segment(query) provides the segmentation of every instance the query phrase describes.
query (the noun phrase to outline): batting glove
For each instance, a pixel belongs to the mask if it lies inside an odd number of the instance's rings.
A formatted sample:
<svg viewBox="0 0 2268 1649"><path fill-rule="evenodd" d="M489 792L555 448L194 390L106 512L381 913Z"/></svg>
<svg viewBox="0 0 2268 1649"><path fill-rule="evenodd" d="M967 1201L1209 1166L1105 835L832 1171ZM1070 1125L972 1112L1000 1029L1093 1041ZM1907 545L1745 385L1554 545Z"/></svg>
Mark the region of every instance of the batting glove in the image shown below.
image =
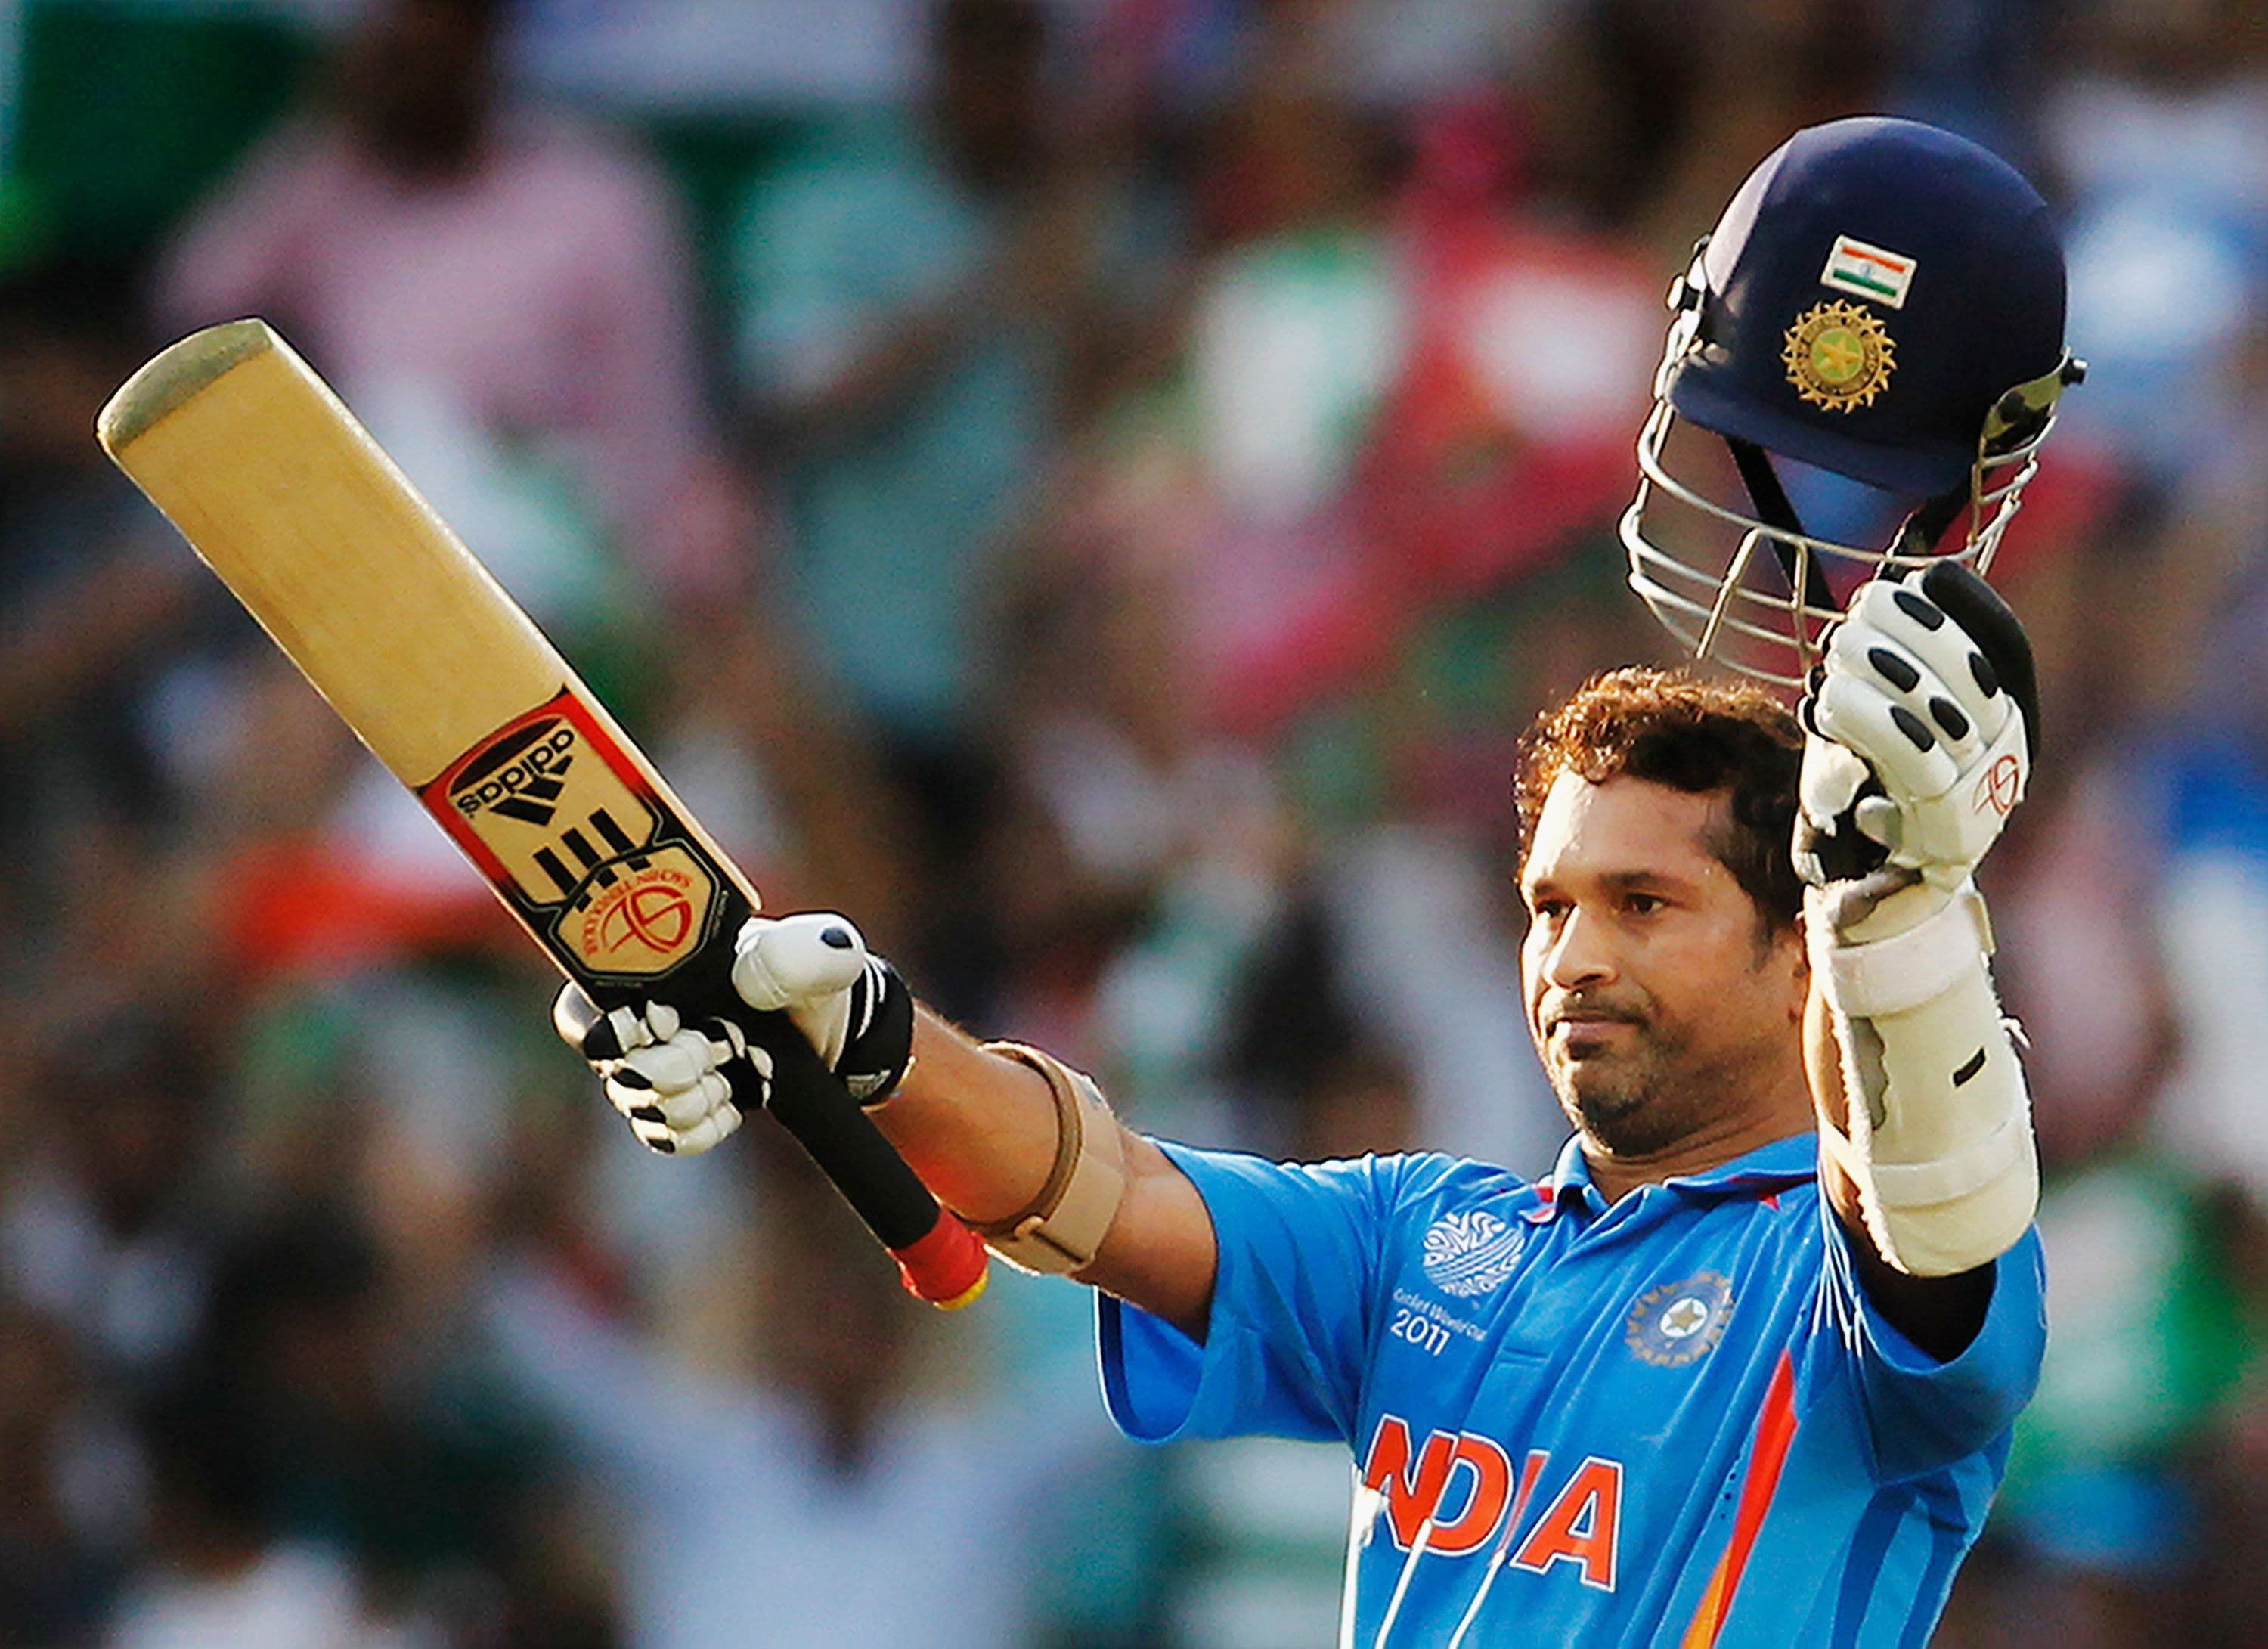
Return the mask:
<svg viewBox="0 0 2268 1649"><path fill-rule="evenodd" d="M676 1009L660 1001L602 1012L582 989L570 983L554 1001L554 1028L600 1076L607 1096L641 1142L661 1154L700 1154L725 1140L740 1126L744 1110L764 1103L773 1068L770 1054L749 1042L739 1027L720 1020L688 1025Z"/></svg>
<svg viewBox="0 0 2268 1649"><path fill-rule="evenodd" d="M570 983L554 1003L554 1027L600 1076L608 1099L644 1145L668 1155L707 1152L739 1129L745 1113L768 1102L775 1065L771 1054L739 1026L718 1019L689 1024L674 1006L657 1000L602 1012L582 989ZM914 1005L909 990L889 963L868 953L856 927L840 915L814 914L749 919L738 937L732 977L737 992L753 1009L784 1014L861 1104L877 1104L894 1091L909 1064Z"/></svg>
<svg viewBox="0 0 2268 1649"><path fill-rule="evenodd" d="M889 962L868 952L856 926L842 916L814 912L779 918L751 917L737 935L732 977L737 992L755 1009L784 1012L862 1106L879 1104L895 1091L910 1063L915 1007L909 990Z"/></svg>
<svg viewBox="0 0 2268 1649"><path fill-rule="evenodd" d="M1798 712L1806 733L1793 855L1798 872L1813 888L1867 887L1868 908L1890 890L1920 884L1942 898L1966 883L2026 791L2039 719L2030 644L2014 613L1979 576L1962 563L1933 563L1914 583L1876 579L1862 587L1831 634Z"/></svg>

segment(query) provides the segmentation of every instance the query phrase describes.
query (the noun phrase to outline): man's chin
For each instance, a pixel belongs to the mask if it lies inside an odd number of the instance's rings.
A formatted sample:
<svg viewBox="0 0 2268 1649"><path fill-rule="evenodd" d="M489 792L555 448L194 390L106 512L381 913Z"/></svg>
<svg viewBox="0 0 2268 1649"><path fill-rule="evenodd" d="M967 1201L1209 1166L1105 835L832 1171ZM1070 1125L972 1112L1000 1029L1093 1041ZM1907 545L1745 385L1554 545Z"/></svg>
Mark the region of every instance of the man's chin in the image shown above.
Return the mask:
<svg viewBox="0 0 2268 1649"><path fill-rule="evenodd" d="M1552 1072L1555 1089L1569 1120L1592 1142L1616 1157L1642 1158L1654 1154L1675 1142L1675 1130L1666 1130L1651 1089L1609 1078L1608 1072L1594 1070L1569 1071L1564 1069Z"/></svg>
<svg viewBox="0 0 2268 1649"><path fill-rule="evenodd" d="M1629 1081L1624 1072L1621 1080L1604 1061L1588 1059L1578 1062L1557 1061L1548 1072L1560 1103L1572 1120L1589 1132L1613 1126L1645 1110L1646 1095Z"/></svg>

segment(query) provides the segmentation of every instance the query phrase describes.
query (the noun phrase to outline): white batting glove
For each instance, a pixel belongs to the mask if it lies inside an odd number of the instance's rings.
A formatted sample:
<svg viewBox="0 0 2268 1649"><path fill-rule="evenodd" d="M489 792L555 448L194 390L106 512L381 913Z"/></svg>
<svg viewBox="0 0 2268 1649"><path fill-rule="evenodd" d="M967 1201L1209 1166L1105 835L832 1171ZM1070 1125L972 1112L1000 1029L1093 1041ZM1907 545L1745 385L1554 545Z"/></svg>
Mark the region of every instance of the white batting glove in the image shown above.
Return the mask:
<svg viewBox="0 0 2268 1649"><path fill-rule="evenodd" d="M1806 732L1795 852L1798 872L1815 888L1867 892L1837 923L1843 926L1902 887L1926 885L1936 896L1916 903L1935 906L1967 882L2027 789L2037 721L2036 693L2029 640L2007 605L1965 564L1933 563L1916 583L1877 580L1862 586L1832 635L1799 713Z"/></svg>
<svg viewBox="0 0 2268 1649"><path fill-rule="evenodd" d="M601 1078L608 1098L644 1145L666 1154L698 1154L722 1142L739 1128L745 1114L770 1101L774 1056L739 1026L719 1020L688 1024L675 1007L656 1000L602 1013L585 991L570 983L554 1003L554 1027ZM911 994L888 962L869 953L856 927L840 915L814 914L749 919L737 937L732 978L737 992L754 1010L783 1013L862 1105L878 1103L893 1091L909 1066L914 1013Z"/></svg>
<svg viewBox="0 0 2268 1649"><path fill-rule="evenodd" d="M608 1098L643 1144L663 1154L693 1155L710 1150L740 1128L745 1110L762 1104L773 1069L771 1056L728 1022L711 1021L705 1029L685 1024L677 1010L665 1003L649 1002L639 1011L622 1006L602 1015L586 994L571 983L554 1003L555 1026L563 1038L589 1062L602 1081Z"/></svg>
<svg viewBox="0 0 2268 1649"><path fill-rule="evenodd" d="M914 1003L905 983L886 961L868 952L856 925L839 915L810 912L777 918L751 917L737 936L732 976L737 992L752 1008L784 1012L861 1105L878 1104L893 1092L910 1063Z"/></svg>

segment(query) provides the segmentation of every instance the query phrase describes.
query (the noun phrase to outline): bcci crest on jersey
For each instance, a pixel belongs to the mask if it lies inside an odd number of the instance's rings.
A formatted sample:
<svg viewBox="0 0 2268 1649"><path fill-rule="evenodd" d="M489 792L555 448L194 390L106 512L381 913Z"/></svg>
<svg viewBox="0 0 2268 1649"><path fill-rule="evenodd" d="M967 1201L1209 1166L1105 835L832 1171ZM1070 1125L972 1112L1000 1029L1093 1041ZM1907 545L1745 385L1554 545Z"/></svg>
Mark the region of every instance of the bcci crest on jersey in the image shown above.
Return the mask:
<svg viewBox="0 0 2268 1649"><path fill-rule="evenodd" d="M1632 1307L1626 1322L1626 1341L1639 1360L1658 1366L1682 1366L1697 1361L1718 1343L1731 1316L1734 1303L1730 1280L1719 1273L1704 1270L1689 1278L1657 1286L1643 1293Z"/></svg>
<svg viewBox="0 0 2268 1649"><path fill-rule="evenodd" d="M1515 1270L1525 1240L1524 1228L1479 1209L1442 1216L1426 1233L1423 1243L1422 1270L1428 1281L1446 1293L1461 1298L1471 1298L1494 1291Z"/></svg>

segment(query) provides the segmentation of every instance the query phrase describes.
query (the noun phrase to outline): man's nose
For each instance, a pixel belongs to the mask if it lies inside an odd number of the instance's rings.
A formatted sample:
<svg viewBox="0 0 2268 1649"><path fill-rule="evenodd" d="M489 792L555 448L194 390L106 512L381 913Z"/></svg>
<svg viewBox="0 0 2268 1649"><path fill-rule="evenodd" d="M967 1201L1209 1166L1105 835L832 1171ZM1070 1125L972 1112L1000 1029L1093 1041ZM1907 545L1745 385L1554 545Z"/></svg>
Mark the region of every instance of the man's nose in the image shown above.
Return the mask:
<svg viewBox="0 0 2268 1649"><path fill-rule="evenodd" d="M1549 985L1565 991L1591 987L1613 980L1616 968L1606 923L1579 907L1568 914L1551 940L1544 958L1543 977Z"/></svg>

